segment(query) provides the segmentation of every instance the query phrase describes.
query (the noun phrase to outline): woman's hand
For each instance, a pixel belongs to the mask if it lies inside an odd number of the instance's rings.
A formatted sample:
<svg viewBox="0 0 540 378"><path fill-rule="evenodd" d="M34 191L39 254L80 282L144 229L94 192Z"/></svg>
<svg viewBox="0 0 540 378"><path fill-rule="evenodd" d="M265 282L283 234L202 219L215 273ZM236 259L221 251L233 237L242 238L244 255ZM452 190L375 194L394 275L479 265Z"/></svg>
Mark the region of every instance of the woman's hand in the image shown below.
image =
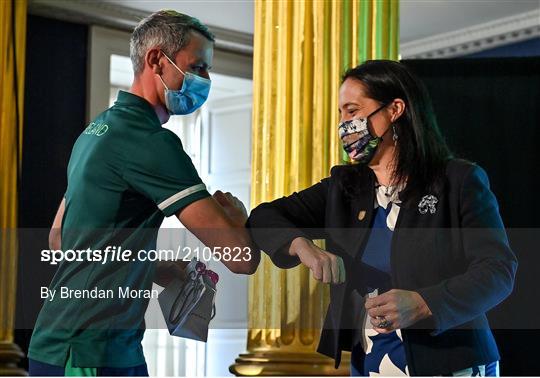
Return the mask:
<svg viewBox="0 0 540 378"><path fill-rule="evenodd" d="M370 317L370 321L376 331L380 333L389 333L395 330L408 327L423 319L432 315L431 311L422 297L417 292L397 289L393 289L382 294L366 300L365 307ZM380 325L385 319L388 326L380 327Z"/></svg>
<svg viewBox="0 0 540 378"><path fill-rule="evenodd" d="M345 282L345 269L343 261L341 257L318 248L312 241L305 238L301 237L294 239L289 248L289 254L292 256L297 256L304 265L312 271L314 279L327 283L339 284Z"/></svg>

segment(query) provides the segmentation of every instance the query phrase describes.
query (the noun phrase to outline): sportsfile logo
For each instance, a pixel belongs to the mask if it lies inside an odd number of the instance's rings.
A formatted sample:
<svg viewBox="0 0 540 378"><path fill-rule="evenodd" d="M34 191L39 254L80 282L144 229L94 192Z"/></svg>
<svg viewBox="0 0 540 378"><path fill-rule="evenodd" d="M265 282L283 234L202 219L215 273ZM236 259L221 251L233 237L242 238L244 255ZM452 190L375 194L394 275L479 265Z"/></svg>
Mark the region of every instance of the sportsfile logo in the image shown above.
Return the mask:
<svg viewBox="0 0 540 378"><path fill-rule="evenodd" d="M104 249L77 249L57 250L45 249L41 251L41 261L53 266L65 261L69 263L74 262L95 262L101 264L105 264L111 262L150 261L148 262L163 261L180 260L188 262L195 258L199 261L250 261L252 257L252 253L251 248L247 247L242 248L238 247L194 247L180 246L176 249L153 249L133 251L129 249L125 249L120 246L108 246Z"/></svg>

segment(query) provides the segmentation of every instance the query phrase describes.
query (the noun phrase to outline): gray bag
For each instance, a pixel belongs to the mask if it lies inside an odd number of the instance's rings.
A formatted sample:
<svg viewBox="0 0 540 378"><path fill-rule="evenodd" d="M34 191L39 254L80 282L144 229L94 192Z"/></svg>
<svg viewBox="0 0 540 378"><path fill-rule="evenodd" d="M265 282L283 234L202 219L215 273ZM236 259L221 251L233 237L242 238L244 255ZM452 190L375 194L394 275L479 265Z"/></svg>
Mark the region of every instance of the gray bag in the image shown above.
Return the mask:
<svg viewBox="0 0 540 378"><path fill-rule="evenodd" d="M183 281L176 279L171 282L159 295L158 300L170 334L174 336L182 337L207 342L209 322L215 315L215 298L216 292L217 274L207 269L203 263L193 259L186 268L187 281Z"/></svg>

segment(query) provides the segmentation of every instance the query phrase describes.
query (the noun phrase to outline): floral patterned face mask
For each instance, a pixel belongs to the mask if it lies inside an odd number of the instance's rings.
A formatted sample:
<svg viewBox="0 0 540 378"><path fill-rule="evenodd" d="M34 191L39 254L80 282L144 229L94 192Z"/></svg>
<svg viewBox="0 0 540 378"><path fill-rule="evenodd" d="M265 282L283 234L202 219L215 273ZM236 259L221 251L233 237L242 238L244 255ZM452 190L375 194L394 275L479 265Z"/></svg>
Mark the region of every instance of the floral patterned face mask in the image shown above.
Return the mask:
<svg viewBox="0 0 540 378"><path fill-rule="evenodd" d="M342 122L338 125L339 135L342 141L344 150L354 161L365 164L369 163L373 157L380 142L381 138L371 134L368 127L368 119L386 106L386 103L364 118L359 118ZM352 135L356 135L354 139L349 138Z"/></svg>

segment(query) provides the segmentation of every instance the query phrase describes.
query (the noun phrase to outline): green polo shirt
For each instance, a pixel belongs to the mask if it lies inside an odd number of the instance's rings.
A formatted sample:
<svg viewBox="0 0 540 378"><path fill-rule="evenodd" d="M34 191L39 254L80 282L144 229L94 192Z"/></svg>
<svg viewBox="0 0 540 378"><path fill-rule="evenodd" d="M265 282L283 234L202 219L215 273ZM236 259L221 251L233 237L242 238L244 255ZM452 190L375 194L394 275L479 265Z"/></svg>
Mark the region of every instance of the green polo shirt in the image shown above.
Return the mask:
<svg viewBox="0 0 540 378"><path fill-rule="evenodd" d="M121 90L114 105L91 122L79 137L74 145L68 167L68 184L65 196L66 204L62 227L62 250L105 250L107 246L134 252L131 261L88 261L84 255L82 261L62 261L48 289L57 290L53 300L46 299L35 326L29 349L29 358L63 367L70 356L74 367L131 367L144 363L141 341L144 333L144 314L150 299L144 298L120 298L119 288L134 290L151 290L155 263L137 259L137 252L154 248L158 230L164 216L171 216L190 203L209 196L190 159L183 149L180 139L172 132L163 128L152 106L142 98ZM62 290L79 290L88 292L95 288L114 294L112 298L60 298Z"/></svg>

